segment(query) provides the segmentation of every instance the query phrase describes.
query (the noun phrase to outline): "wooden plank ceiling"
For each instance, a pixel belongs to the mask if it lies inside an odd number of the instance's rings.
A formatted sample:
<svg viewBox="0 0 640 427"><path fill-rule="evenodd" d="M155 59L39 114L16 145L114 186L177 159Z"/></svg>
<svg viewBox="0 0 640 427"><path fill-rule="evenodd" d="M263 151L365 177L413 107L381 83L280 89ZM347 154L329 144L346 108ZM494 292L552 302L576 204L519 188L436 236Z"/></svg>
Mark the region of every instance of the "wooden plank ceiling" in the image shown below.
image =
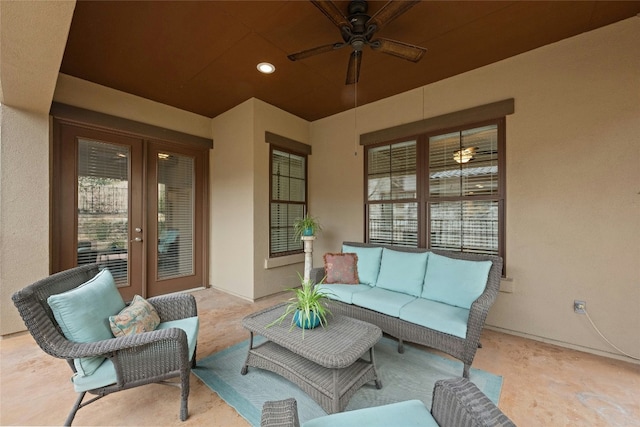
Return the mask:
<svg viewBox="0 0 640 427"><path fill-rule="evenodd" d="M354 107L354 86L344 84L350 51L348 47L291 63L287 58L287 54L342 40L338 29L310 1L199 1L195 2L151 1L77 1L61 69L63 73L209 117L215 117L253 96L311 122ZM640 1L504 1L488 2L466 1L423 1L381 29L376 35L425 47L427 52L418 64L365 48L357 91L359 106L443 79L588 31L640 14ZM277 66L275 74L265 75L257 72L256 65L264 60ZM386 2L369 1L369 16ZM336 5L346 14L349 1L335 1Z"/></svg>

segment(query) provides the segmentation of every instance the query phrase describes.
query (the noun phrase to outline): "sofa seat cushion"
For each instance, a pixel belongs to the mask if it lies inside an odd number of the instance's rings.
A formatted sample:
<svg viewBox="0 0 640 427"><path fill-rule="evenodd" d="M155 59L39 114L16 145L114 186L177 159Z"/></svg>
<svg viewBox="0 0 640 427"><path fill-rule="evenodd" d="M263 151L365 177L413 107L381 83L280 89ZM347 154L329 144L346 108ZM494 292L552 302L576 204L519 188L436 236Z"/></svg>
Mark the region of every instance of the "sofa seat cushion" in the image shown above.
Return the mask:
<svg viewBox="0 0 640 427"><path fill-rule="evenodd" d="M365 284L373 286L376 282L380 267L380 262L382 254L382 247L360 247L345 245L343 245L342 250L343 253L354 253L358 256L357 265L358 277L361 284Z"/></svg>
<svg viewBox="0 0 640 427"><path fill-rule="evenodd" d="M91 375L83 376L77 374L72 377L72 381L76 392L81 392L103 387L116 383L117 379L114 365L110 359L106 359L102 363ZM160 329L179 328L185 331L187 337L189 352L189 359L192 359L196 346L199 327L199 320L197 316L160 323L156 329Z"/></svg>
<svg viewBox="0 0 640 427"><path fill-rule="evenodd" d="M70 341L82 343L94 342L114 338L109 324L109 317L119 312L126 306L116 286L115 282L109 270L104 269L82 285L63 293L52 295L46 300L65 337ZM106 357L88 357L75 359L74 364L78 375L91 375L103 362Z"/></svg>
<svg viewBox="0 0 640 427"><path fill-rule="evenodd" d="M427 268L424 287L421 297L468 309L471 305L485 290L492 261L470 261L451 258L435 254L431 254Z"/></svg>
<svg viewBox="0 0 640 427"><path fill-rule="evenodd" d="M429 252L416 253L397 251L385 248L383 250L379 274L376 283L376 287L398 292L418 297L422 292Z"/></svg>
<svg viewBox="0 0 640 427"><path fill-rule="evenodd" d="M398 292L391 291L375 287L368 291L353 294L353 304L385 314L395 317L399 317L401 308L405 305L416 299L416 297Z"/></svg>
<svg viewBox="0 0 640 427"><path fill-rule="evenodd" d="M399 314L400 319L461 338L466 338L467 324L470 310L422 298L418 298L402 307Z"/></svg>
<svg viewBox="0 0 640 427"><path fill-rule="evenodd" d="M395 426L438 427L430 412L420 400L409 400L375 407L371 407L337 413L313 419L302 424L302 427L351 427L356 426L379 427Z"/></svg>
<svg viewBox="0 0 640 427"><path fill-rule="evenodd" d="M363 284L352 285L352 284L324 284L316 285L320 291L326 292L329 298L349 304L353 304L353 295L362 292L370 291L373 287Z"/></svg>

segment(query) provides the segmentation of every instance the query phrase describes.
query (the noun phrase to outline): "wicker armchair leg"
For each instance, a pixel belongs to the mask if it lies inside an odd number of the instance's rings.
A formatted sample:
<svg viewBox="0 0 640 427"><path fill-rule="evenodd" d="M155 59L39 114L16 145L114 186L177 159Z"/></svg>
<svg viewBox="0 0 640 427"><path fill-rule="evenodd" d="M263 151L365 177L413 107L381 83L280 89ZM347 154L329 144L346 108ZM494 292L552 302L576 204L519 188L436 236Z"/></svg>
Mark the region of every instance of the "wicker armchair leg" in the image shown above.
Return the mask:
<svg viewBox="0 0 640 427"><path fill-rule="evenodd" d="M188 417L188 398L190 389L189 380L190 370L187 374L182 376L181 383L181 400L180 417L181 421L185 421Z"/></svg>
<svg viewBox="0 0 640 427"><path fill-rule="evenodd" d="M82 401L84 398L86 394L86 392L82 392L78 394L78 397L64 424L64 426L71 426L73 420L77 412L83 405L82 406Z"/></svg>

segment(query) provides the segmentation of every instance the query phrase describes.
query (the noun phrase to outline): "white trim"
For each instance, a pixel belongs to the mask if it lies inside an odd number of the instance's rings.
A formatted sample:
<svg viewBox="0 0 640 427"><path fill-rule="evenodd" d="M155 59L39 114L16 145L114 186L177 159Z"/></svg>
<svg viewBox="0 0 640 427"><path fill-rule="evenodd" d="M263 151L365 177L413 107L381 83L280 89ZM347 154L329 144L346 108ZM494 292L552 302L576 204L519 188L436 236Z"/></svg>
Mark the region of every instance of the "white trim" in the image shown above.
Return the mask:
<svg viewBox="0 0 640 427"><path fill-rule="evenodd" d="M269 258L264 259L264 269L268 269L280 267L304 262L304 253L299 253L301 254L297 254L279 257Z"/></svg>

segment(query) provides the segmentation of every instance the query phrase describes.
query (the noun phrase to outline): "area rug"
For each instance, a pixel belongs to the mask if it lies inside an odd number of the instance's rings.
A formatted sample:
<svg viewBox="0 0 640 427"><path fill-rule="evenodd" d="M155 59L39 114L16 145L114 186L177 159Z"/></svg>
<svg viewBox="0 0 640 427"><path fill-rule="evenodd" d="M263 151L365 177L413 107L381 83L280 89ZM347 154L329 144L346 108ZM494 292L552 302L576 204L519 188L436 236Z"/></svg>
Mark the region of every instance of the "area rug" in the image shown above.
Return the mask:
<svg viewBox="0 0 640 427"><path fill-rule="evenodd" d="M239 373L245 361L248 348L247 340L198 361L193 373L199 378L253 426L259 426L262 406L265 401L294 397L297 401L300 423L325 415L325 411L313 400L294 384L276 374L257 368L250 367L248 373L244 376ZM372 382L365 385L351 398L346 410L375 406L411 399L421 399L430 409L433 386L436 380L461 376L463 367L462 362L451 360L405 343L405 353L401 354L397 352L397 343L389 338L383 337L374 348L376 368L383 385L379 391ZM494 403L498 403L502 385L502 377L471 367L470 378Z"/></svg>

